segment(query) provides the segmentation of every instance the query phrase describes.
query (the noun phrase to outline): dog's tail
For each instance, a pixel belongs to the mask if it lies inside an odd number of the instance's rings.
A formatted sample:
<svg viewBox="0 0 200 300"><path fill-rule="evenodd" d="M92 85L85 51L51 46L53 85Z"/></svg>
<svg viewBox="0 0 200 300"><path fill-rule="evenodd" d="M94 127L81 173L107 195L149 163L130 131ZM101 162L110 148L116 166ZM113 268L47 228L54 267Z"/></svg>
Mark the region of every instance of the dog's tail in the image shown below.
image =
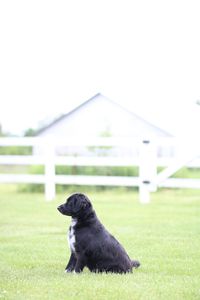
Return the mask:
<svg viewBox="0 0 200 300"><path fill-rule="evenodd" d="M137 268L141 265L139 261L135 260L132 260L132 266L133 268Z"/></svg>

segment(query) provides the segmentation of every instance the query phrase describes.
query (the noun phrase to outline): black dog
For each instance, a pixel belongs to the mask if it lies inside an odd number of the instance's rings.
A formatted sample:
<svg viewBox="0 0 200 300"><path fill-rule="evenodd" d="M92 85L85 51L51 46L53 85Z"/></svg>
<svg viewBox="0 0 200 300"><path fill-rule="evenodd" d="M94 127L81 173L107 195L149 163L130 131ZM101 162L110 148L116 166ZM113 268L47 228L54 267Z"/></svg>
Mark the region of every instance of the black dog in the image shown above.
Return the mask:
<svg viewBox="0 0 200 300"><path fill-rule="evenodd" d="M85 266L87 266L91 272L105 272L124 273L131 272L133 267L136 268L140 266L139 261L131 260L125 250L120 244L104 227L98 219L90 201L84 194L76 193L68 198L65 204L59 206L58 209L62 214L72 217L72 222L70 227L68 236L71 252L71 256L65 270L66 272L70 272L74 271L78 273L82 271Z"/></svg>

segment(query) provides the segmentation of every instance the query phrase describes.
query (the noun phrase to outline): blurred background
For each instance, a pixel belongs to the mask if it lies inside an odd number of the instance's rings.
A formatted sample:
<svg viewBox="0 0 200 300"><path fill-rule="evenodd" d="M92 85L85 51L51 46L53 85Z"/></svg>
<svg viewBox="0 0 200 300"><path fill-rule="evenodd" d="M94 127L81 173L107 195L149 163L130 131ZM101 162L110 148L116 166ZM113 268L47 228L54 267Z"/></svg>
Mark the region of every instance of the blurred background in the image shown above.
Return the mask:
<svg viewBox="0 0 200 300"><path fill-rule="evenodd" d="M69 145L56 145L56 155L81 156L100 156L139 159L141 147L135 139L182 138L181 143L173 142L166 143L156 142L156 157L174 158L184 156L181 167L185 167L187 162L199 155L191 149L198 148L193 142L187 142L192 136L197 143L200 126L200 55L199 30L200 26L198 1L138 1L87 1L1 1L0 6L0 84L0 136L5 137L21 137L26 136L60 138ZM102 164L94 166L75 163L71 161L67 167L57 166L57 174L80 175L112 175L139 176L138 161L134 169L128 162L107 167ZM23 146L16 141L12 146L8 144L0 145L1 155L47 155L42 146L31 143ZM26 163L18 160L23 166L12 165L13 160L3 157L1 161L1 173L44 173L44 168L39 163L31 167ZM133 139L126 146L124 142L108 145L95 143L92 139L101 137ZM181 177L199 176L199 163L195 162L192 169L184 168L181 173ZM89 141L89 145L69 143L70 138ZM160 170L170 162L166 161L160 164ZM8 180L2 176L2 182ZM195 188L200 183L195 183Z"/></svg>
<svg viewBox="0 0 200 300"><path fill-rule="evenodd" d="M99 92L125 106L129 109L153 120L156 124L160 121L170 123L174 122L178 127L181 116L185 112L184 121L189 124L193 119L191 110L200 110L195 103L200 100L199 83L200 56L199 29L200 25L198 1L126 1L87 1L33 1L1 1L0 8L0 35L1 39L0 56L0 80L1 84L0 93L1 108L0 113L0 121L3 132L15 134L23 134L27 129L41 127L52 119L69 111ZM192 107L189 111L188 106Z"/></svg>

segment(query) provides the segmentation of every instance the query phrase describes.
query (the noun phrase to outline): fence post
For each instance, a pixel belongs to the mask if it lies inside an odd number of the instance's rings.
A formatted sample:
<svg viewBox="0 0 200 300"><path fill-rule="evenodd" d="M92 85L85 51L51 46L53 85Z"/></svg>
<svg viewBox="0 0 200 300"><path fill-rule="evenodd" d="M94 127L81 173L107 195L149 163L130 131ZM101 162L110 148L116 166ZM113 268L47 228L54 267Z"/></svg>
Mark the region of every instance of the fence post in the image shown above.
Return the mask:
<svg viewBox="0 0 200 300"><path fill-rule="evenodd" d="M150 192L156 191L157 188L155 183L153 181L156 176L157 172L157 168L156 157L157 159L156 146L154 142L149 140L151 139L142 140L142 141L141 145L140 143L139 164L139 198L141 203L149 203L150 201Z"/></svg>
<svg viewBox="0 0 200 300"><path fill-rule="evenodd" d="M48 143L47 141L47 144L45 146L45 199L48 201L50 201L54 199L56 194L55 175L55 159L54 161L55 153L55 148L53 143Z"/></svg>

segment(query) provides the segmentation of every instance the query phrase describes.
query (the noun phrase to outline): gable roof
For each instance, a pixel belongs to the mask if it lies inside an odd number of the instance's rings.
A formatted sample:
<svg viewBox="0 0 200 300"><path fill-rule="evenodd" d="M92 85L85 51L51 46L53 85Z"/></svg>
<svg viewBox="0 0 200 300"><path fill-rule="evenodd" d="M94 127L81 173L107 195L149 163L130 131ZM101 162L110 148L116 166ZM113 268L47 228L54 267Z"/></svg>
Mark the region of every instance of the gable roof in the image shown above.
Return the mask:
<svg viewBox="0 0 200 300"><path fill-rule="evenodd" d="M122 110L141 121L147 124L148 126L153 127L160 131L165 135L170 137L172 134L164 130L152 123L146 120L140 116L132 112L126 108L122 106L118 103L106 97L100 93L97 93L92 97L82 103L67 113L60 116L50 123L43 127L38 130L35 135L37 135L36 136L45 131L49 129L58 123L67 118L71 115L75 113L83 107L90 103L90 102L94 101L100 97L100 96L107 100L109 102L116 106L117 106Z"/></svg>

